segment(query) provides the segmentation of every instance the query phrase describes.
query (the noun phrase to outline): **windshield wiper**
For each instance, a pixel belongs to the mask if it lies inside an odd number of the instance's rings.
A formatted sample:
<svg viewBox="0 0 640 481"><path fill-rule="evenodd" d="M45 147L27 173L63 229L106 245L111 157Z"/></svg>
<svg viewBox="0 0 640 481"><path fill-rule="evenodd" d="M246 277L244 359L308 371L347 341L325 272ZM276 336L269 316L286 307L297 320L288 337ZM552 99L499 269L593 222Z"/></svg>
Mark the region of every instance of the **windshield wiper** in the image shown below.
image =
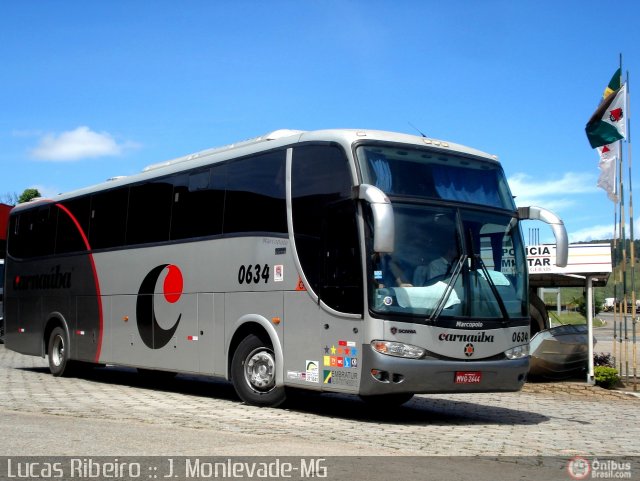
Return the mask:
<svg viewBox="0 0 640 481"><path fill-rule="evenodd" d="M501 313L503 317L502 324L504 325L508 323L510 319L509 315L503 300L485 264L480 255L474 252L472 231L469 228L469 248L473 261L473 270L478 271L478 265L483 274L498 304Z"/></svg>
<svg viewBox="0 0 640 481"><path fill-rule="evenodd" d="M465 262L468 257L466 254L460 256L447 285L444 292L431 316L429 317L428 322L432 323L438 318L444 308L453 288L454 285L461 272Z"/></svg>

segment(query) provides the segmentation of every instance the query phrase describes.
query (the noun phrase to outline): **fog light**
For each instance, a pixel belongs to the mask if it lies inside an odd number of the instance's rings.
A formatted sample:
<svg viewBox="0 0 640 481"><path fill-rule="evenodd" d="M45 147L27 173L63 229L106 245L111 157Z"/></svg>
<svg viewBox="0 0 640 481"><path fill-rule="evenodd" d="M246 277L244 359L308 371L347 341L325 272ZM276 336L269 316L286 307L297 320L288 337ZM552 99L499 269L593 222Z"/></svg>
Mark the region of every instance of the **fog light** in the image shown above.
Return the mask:
<svg viewBox="0 0 640 481"><path fill-rule="evenodd" d="M516 359L520 359L529 356L529 344L522 345L517 346L506 351L504 353L507 358L511 360Z"/></svg>
<svg viewBox="0 0 640 481"><path fill-rule="evenodd" d="M385 371L375 369L371 369L371 374L373 378L380 382L388 382L388 377L389 379L388 373Z"/></svg>

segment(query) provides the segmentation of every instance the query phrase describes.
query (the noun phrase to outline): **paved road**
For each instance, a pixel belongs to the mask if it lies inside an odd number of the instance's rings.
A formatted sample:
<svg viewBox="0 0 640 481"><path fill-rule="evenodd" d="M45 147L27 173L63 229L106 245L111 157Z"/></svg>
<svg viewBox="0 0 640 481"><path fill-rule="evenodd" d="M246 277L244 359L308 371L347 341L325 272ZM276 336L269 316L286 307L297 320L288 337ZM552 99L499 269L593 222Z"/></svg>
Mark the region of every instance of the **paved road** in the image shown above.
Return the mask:
<svg viewBox="0 0 640 481"><path fill-rule="evenodd" d="M404 407L377 412L369 410L356 398L342 395L302 396L287 409L258 408L242 404L236 397L230 384L203 378L180 377L163 383L145 381L134 370L109 368L96 369L80 378L55 378L48 373L45 360L13 353L0 346L0 428L3 435L2 455L174 455L274 455L321 456L338 455L485 455L489 456L574 455L618 456L640 454L640 424L636 420L640 400L633 397L615 397L599 390L576 393L543 389L504 394L418 396Z"/></svg>
<svg viewBox="0 0 640 481"><path fill-rule="evenodd" d="M611 313L599 313L597 317L606 322L605 326L598 328L594 330L596 338L600 341L613 341L614 320L617 320L617 335L619 339L621 335L620 329L622 326L622 338L624 338L624 321L619 314L615 316ZM627 322L627 335L630 341L632 340L633 332L633 319L631 315L628 315L626 320ZM637 324L635 328L638 328ZM640 335L640 332L636 333Z"/></svg>

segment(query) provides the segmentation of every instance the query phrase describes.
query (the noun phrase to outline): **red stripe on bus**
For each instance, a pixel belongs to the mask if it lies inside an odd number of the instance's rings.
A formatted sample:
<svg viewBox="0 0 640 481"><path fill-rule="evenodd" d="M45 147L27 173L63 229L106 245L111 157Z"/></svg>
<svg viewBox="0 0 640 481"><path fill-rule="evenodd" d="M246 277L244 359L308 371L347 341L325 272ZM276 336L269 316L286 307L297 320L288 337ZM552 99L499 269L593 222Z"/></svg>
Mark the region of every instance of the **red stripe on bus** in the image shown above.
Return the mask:
<svg viewBox="0 0 640 481"><path fill-rule="evenodd" d="M99 328L97 348L94 361L99 363L103 336L103 313L100 288L94 259L92 254L90 245L87 237L75 216L64 206L62 204L56 203L55 205L68 215L75 225L82 238L82 239L87 250L91 265L96 291L96 295L98 304L99 316Z"/></svg>

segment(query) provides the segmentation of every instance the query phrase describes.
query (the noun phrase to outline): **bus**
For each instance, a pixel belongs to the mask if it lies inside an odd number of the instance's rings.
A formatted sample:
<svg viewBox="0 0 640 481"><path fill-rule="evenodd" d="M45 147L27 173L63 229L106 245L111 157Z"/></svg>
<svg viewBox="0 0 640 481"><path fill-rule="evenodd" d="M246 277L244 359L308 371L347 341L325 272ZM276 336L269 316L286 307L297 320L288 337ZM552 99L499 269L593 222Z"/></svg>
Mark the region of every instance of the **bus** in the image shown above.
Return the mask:
<svg viewBox="0 0 640 481"><path fill-rule="evenodd" d="M498 158L460 145L424 137L379 131L341 129L313 131L279 130L260 137L149 166L138 174L112 179L95 186L15 206L10 215L5 290L5 340L7 349L47 358L52 375L63 376L86 364L130 366L144 373L190 373L230 379L240 399L251 405L278 406L294 388L354 394L372 403L401 404L417 393L495 392L520 390L527 378L530 329L527 265L520 221L534 218L549 223L557 240L557 264L566 263L567 235L561 219L541 207L516 208Z"/></svg>

